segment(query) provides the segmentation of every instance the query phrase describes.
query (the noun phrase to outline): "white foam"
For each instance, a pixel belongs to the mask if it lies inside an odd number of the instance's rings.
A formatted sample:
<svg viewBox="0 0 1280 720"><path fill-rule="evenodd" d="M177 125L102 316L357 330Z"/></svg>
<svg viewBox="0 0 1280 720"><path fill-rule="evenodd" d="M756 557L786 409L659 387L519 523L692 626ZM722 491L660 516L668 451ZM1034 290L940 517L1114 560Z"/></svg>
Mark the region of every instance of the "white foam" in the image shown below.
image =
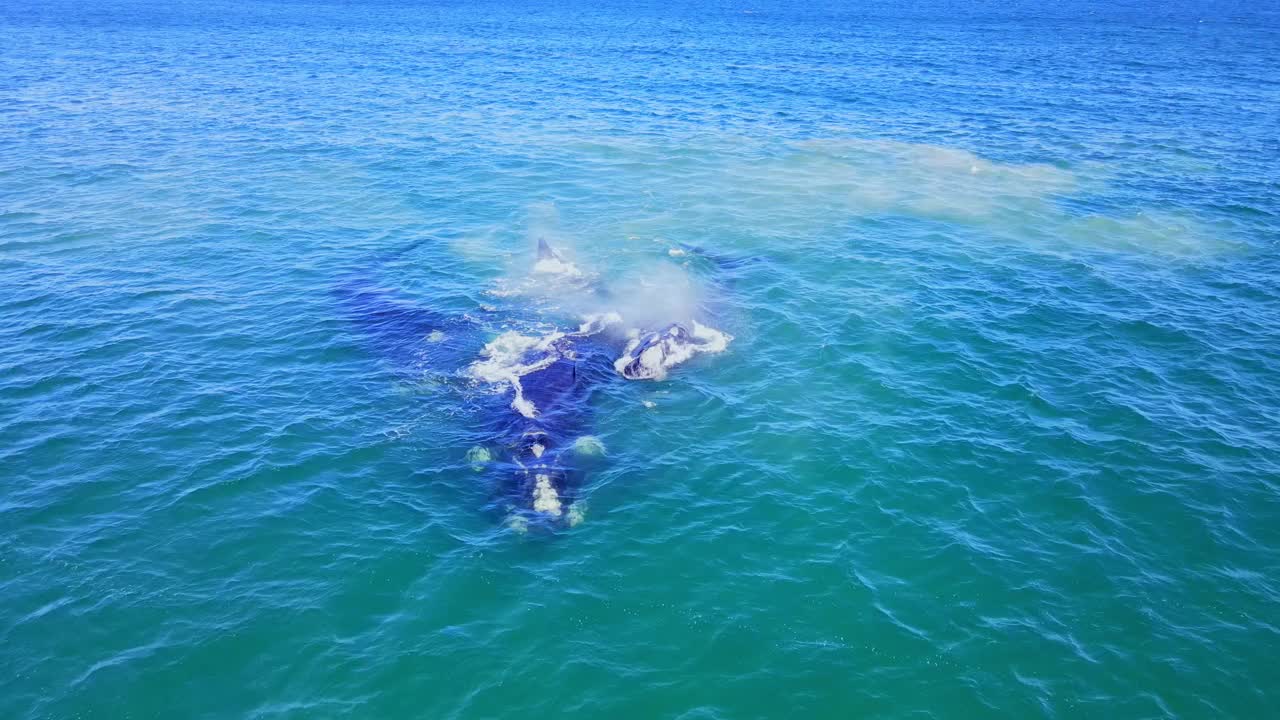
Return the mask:
<svg viewBox="0 0 1280 720"><path fill-rule="evenodd" d="M649 337L634 331L622 356L615 361L614 365L617 372L631 379L644 379L661 380L666 378L669 369L686 361L700 353L718 353L724 351L733 338L729 334L693 321L691 330L687 335L681 331L682 326L674 325L663 331L661 336L637 355L636 352ZM638 365L629 371L627 370L638 361Z"/></svg>
<svg viewBox="0 0 1280 720"><path fill-rule="evenodd" d="M533 418L537 411L535 404L524 398L520 378L549 366L560 358L560 354L554 343L563 337L563 333L555 332L539 337L526 336L514 331L507 331L488 343L481 351L482 359L475 362L468 368L468 373L475 379L495 385L509 385L516 394L510 406L526 418Z"/></svg>

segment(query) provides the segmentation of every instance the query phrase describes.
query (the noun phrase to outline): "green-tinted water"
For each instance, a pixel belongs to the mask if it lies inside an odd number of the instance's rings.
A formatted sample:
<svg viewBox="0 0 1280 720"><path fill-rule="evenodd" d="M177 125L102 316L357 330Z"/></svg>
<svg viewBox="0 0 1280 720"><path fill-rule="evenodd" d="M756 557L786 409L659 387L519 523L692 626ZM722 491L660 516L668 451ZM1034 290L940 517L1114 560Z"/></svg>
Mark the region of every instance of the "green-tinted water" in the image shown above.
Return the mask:
<svg viewBox="0 0 1280 720"><path fill-rule="evenodd" d="M1060 8L851 7L538 5L525 8L274 3L39 5L0 7L0 489L0 718L988 717L1261 718L1276 714L1280 519L1276 93L1274 17L1247 8L1137 10L1072 3ZM665 316L699 304L733 342L675 367L667 380L603 382L582 428L605 452L584 462L583 523L557 532L517 532L490 503L504 449L476 413L509 409L510 387L477 381L465 366L435 367L429 335L390 346L340 302L342 279L367 273L433 313L478 318L485 339L570 329L585 309ZM532 273L534 237L546 237L612 295L602 302L577 279ZM680 242L745 261L722 274Z"/></svg>

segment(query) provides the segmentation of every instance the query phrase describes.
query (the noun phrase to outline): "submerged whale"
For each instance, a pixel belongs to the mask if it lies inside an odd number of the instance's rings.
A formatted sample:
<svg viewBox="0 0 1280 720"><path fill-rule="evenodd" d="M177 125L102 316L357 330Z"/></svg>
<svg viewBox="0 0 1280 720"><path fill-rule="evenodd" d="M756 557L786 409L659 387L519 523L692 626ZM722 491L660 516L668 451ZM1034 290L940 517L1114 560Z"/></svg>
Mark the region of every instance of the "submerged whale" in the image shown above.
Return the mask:
<svg viewBox="0 0 1280 720"><path fill-rule="evenodd" d="M423 307L378 283L378 267L390 258L406 253L417 245L374 260L367 269L347 279L335 291L346 313L372 351L411 373L428 372L468 395L474 433L483 440L467 456L478 469L486 469L493 485L493 507L505 515L508 526L524 532L532 527L561 528L575 525L582 520L583 460L603 451L594 434L593 394L605 384L622 380L660 380L668 370L699 353L724 351L732 337L692 318L680 318L652 327L629 327L617 312L591 314L577 327L531 335L509 329L496 335L469 315L447 315ZM535 268L543 272L578 273L545 240L539 240ZM609 290L596 287L590 291L607 300Z"/></svg>

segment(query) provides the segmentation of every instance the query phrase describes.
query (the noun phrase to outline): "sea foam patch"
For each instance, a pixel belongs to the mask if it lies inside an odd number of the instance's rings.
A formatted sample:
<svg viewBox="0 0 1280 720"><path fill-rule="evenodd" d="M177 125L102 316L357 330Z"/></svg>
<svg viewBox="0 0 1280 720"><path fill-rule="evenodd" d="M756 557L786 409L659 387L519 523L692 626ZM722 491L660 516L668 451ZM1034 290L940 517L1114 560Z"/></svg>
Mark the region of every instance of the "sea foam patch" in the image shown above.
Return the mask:
<svg viewBox="0 0 1280 720"><path fill-rule="evenodd" d="M498 386L510 386L515 396L510 406L526 418L533 418L538 410L532 402L524 398L521 377L550 366L562 356L555 343L563 337L563 333L554 332L538 337L527 336L515 331L507 331L485 345L481 352L481 358L468 367L468 374L475 379Z"/></svg>

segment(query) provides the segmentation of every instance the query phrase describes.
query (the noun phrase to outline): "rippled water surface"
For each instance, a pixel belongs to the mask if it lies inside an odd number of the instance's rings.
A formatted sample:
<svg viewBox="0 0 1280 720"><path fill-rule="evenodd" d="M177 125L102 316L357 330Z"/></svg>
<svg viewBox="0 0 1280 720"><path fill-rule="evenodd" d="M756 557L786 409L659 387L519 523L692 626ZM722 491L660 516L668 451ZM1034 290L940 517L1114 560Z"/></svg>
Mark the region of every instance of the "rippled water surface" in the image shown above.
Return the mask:
<svg viewBox="0 0 1280 720"><path fill-rule="evenodd" d="M0 718L690 718L1266 718L1280 709L1280 75L1280 15L1268 4L1024 3L940 4L650 3L8 2L0 4ZM658 316L695 306L733 341L674 368L665 380L600 382L584 431L605 448L589 465L576 527L522 533L493 508L493 468L507 451L475 419L483 407L509 413L510 386L482 381L463 364L438 368L426 335L388 344L341 302L344 277L369 277L418 306L480 323L485 339L571 328L584 285L612 288L609 303ZM550 238L584 277L532 272L535 238ZM720 269L686 244L731 261Z"/></svg>

